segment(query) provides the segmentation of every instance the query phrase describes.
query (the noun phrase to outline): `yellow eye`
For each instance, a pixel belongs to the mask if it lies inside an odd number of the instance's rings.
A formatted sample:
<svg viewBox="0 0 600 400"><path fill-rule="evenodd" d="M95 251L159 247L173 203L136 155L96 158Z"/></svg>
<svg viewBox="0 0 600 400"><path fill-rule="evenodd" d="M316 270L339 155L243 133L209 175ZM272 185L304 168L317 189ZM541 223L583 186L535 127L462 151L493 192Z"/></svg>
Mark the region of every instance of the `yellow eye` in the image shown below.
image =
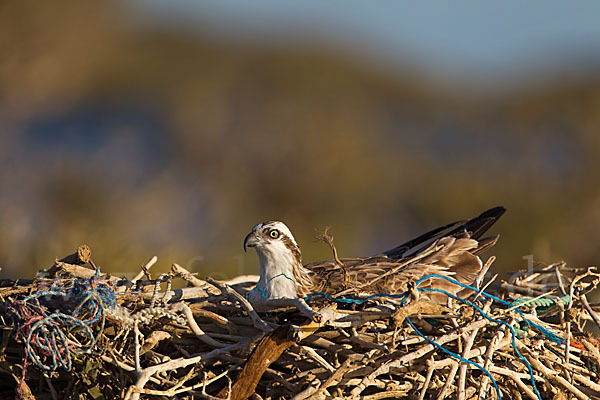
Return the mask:
<svg viewBox="0 0 600 400"><path fill-rule="evenodd" d="M269 231L269 236L274 239L276 239L278 238L280 234L278 230L274 229L273 229Z"/></svg>

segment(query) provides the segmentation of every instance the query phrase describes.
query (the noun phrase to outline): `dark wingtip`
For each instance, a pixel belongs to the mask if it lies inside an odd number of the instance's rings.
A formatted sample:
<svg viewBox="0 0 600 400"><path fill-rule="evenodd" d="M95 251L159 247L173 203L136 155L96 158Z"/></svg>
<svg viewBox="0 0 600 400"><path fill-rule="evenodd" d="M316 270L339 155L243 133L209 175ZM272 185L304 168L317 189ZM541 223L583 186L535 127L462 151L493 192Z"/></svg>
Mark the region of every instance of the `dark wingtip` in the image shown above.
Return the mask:
<svg viewBox="0 0 600 400"><path fill-rule="evenodd" d="M502 215L506 212L506 207L498 206L483 212L478 216L467 221L460 227L449 233L449 235L454 235L460 232L468 232L470 237L474 239L479 239L491 226L495 224Z"/></svg>
<svg viewBox="0 0 600 400"><path fill-rule="evenodd" d="M478 216L466 221L460 221L445 225L439 228L435 229L381 254L393 258L403 257L409 254L415 254L427 247L429 242L444 236L451 236L469 234L469 236L475 239L479 239L506 211L506 208L502 206L496 206L485 211Z"/></svg>
<svg viewBox="0 0 600 400"><path fill-rule="evenodd" d="M483 212L479 217L474 218L495 218L496 220L502 216L507 210L505 207L501 206L497 206Z"/></svg>
<svg viewBox="0 0 600 400"><path fill-rule="evenodd" d="M466 222L463 226L464 230L470 233L470 237L474 239L479 239L502 215L506 212L506 208L502 206L498 206L487 210L478 216Z"/></svg>

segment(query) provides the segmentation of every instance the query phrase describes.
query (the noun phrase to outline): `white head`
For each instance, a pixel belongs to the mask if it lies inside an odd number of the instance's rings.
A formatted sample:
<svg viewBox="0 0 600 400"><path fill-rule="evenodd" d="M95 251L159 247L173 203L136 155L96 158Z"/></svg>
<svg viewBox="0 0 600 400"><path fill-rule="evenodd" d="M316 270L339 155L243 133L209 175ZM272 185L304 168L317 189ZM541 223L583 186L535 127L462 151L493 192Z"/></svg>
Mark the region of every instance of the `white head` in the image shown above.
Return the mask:
<svg viewBox="0 0 600 400"><path fill-rule="evenodd" d="M296 298L298 294L298 286L311 285L311 280L302 266L300 250L290 230L284 223L277 221L270 221L255 225L251 232L247 235L244 241L244 250L251 246L255 248L260 260L260 278L256 287L248 295L250 301L258 301L270 298Z"/></svg>

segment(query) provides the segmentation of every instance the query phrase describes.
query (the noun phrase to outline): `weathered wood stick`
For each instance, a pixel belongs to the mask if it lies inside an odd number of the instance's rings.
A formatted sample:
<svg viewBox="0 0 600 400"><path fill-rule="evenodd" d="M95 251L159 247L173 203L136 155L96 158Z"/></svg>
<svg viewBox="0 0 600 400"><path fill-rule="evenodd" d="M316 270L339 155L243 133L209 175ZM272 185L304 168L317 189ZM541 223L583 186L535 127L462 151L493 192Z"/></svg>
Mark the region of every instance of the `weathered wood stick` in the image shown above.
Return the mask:
<svg viewBox="0 0 600 400"><path fill-rule="evenodd" d="M246 400L254 393L255 389L263 374L270 364L278 359L284 351L296 343L288 337L289 326L281 326L262 339L258 344L239 375L231 389L230 400ZM226 390L219 393L216 397L224 398L227 394Z"/></svg>
<svg viewBox="0 0 600 400"><path fill-rule="evenodd" d="M60 259L56 259L52 267L51 267L46 270L42 270L37 273L36 278L52 278L56 275L58 271L63 270L63 265L68 265L74 267L78 267L84 270L92 271L92 275L95 271L95 267L94 269L85 268L80 266L85 264L91 262L91 249L86 245L81 245L75 252ZM86 273L80 272L82 274Z"/></svg>
<svg viewBox="0 0 600 400"><path fill-rule="evenodd" d="M141 267L141 271L130 281L135 282L136 282L146 275L151 267L155 264L158 260L157 256L153 256L146 264Z"/></svg>
<svg viewBox="0 0 600 400"><path fill-rule="evenodd" d="M294 344L313 333L327 322L331 316L331 312L335 307L335 305L326 307L318 313L321 315L320 322L311 321L308 323L299 327L295 327L291 325L282 326L276 329L263 338L256 347L233 386L230 395L231 400L245 400L253 393L265 370L280 357L282 353ZM226 394L222 392L218 395L222 398Z"/></svg>
<svg viewBox="0 0 600 400"><path fill-rule="evenodd" d="M570 392L576 397L581 400L585 400L590 398L582 392L555 371L545 366L542 362L538 360L536 355L532 353L530 349L517 339L516 340L517 348L523 353L533 368L540 372L541 374L552 382L561 386L565 389Z"/></svg>
<svg viewBox="0 0 600 400"><path fill-rule="evenodd" d="M187 281L192 285L196 287L204 287L208 285L207 282L200 279L194 276L191 272L177 264L173 262L171 269L174 273L179 274Z"/></svg>
<svg viewBox="0 0 600 400"><path fill-rule="evenodd" d="M56 264L59 262L76 265L82 265L88 263L91 259L91 250L88 246L84 244L79 246L77 250L72 254L66 256L56 262Z"/></svg>
<svg viewBox="0 0 600 400"><path fill-rule="evenodd" d="M253 322L255 327L263 331L264 332L268 332L272 330L272 328L260 318L254 309L250 302L234 289L229 286L229 285L218 282L212 278L208 277L206 281L220 289L222 293L226 293L234 298L239 301L242 306L248 313Z"/></svg>
<svg viewBox="0 0 600 400"><path fill-rule="evenodd" d="M428 344L413 352L407 354L399 358L384 364L379 367L374 371L363 379L361 383L351 391L352 396L359 396L364 389L372 384L378 375L388 373L393 367L399 367L410 360L413 360L422 357L435 349L435 345ZM456 340L460 336L466 332L476 329L478 329L488 324L488 320L478 320L462 328L460 333L454 333L442 336L435 341L440 345L442 345L450 341Z"/></svg>

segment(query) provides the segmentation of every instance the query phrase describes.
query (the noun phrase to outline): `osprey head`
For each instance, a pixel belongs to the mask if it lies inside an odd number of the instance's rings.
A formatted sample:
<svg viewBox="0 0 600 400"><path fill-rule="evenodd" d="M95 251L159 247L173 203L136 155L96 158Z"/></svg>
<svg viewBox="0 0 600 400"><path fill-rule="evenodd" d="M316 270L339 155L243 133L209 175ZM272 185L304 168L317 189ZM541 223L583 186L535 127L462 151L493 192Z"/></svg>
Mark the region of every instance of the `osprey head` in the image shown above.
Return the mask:
<svg viewBox="0 0 600 400"><path fill-rule="evenodd" d="M288 227L280 221L271 221L255 225L251 232L247 235L244 241L244 251L249 247L255 247L261 266L259 280L255 288L248 293L248 298L251 302L263 300L270 298L296 298L298 294L298 285L310 284L310 279L305 276L301 262L301 254L297 244Z"/></svg>
<svg viewBox="0 0 600 400"><path fill-rule="evenodd" d="M246 237L244 241L244 252L249 247L254 247L259 255L268 255L275 259L279 258L285 254L291 254L299 263L301 259L301 254L297 244L289 228L284 223L277 221L270 221L255 225L250 233Z"/></svg>

